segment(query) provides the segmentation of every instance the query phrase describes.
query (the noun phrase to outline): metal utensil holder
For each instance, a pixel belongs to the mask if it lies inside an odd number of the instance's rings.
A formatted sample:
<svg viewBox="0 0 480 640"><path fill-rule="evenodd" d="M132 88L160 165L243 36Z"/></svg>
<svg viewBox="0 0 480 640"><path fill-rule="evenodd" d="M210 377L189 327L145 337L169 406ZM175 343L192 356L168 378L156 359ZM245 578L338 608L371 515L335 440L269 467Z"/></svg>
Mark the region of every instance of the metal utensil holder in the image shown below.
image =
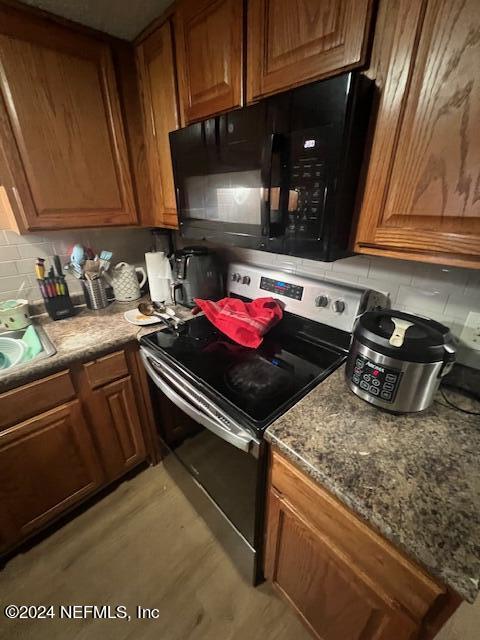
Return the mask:
<svg viewBox="0 0 480 640"><path fill-rule="evenodd" d="M106 292L105 283L102 278L95 278L97 279L90 280L86 279L81 281L86 304L89 309L96 310L102 309L107 307L109 303Z"/></svg>

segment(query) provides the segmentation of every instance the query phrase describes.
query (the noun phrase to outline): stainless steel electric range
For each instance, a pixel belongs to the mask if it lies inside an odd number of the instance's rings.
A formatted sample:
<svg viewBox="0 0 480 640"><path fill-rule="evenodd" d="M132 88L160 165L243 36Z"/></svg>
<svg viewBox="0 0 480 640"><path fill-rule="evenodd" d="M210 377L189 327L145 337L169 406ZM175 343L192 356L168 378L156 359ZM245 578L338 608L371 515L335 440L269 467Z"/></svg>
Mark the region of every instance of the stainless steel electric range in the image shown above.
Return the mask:
<svg viewBox="0 0 480 640"><path fill-rule="evenodd" d="M187 322L181 331L157 331L141 338L141 355L149 376L159 432L168 454L164 461L200 514L204 517L246 578L254 584L260 580L266 466L263 433L270 424L330 374L345 360L355 319L366 310L383 306L386 299L377 292L236 263L230 265L227 280L228 295L251 299L267 296L277 297L284 307L284 318L265 337L260 347L255 350L240 346L221 333L202 314Z"/></svg>

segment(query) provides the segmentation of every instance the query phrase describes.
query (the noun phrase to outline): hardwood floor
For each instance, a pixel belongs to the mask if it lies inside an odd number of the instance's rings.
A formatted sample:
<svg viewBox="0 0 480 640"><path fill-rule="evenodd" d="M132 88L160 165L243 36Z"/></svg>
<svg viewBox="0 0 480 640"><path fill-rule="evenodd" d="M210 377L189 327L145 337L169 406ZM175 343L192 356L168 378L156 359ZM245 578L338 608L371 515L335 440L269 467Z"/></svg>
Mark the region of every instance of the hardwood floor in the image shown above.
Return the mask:
<svg viewBox="0 0 480 640"><path fill-rule="evenodd" d="M0 574L0 605L1 609L0 638L23 640L91 640L96 638L121 640L133 638L171 640L306 640L311 637L293 613L272 591L268 583L254 589L244 583L207 527L160 465L146 470L120 486L112 493L34 547L12 559ZM54 605L56 613L60 604L125 605L132 616L132 621L120 620L4 620L3 609L9 603ZM136 605L159 608L160 614L157 620L136 620Z"/></svg>

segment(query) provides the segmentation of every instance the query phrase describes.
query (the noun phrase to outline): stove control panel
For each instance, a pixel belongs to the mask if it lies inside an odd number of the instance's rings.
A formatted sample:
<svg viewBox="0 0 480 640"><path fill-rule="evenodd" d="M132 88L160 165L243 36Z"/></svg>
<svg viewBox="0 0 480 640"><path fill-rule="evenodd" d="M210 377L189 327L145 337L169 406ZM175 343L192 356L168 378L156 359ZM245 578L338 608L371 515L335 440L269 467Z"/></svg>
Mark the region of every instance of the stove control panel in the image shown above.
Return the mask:
<svg viewBox="0 0 480 640"><path fill-rule="evenodd" d="M326 295L320 295L316 297L315 302L315 306L321 308L325 308L329 306L330 300L328 296Z"/></svg>
<svg viewBox="0 0 480 640"><path fill-rule="evenodd" d="M288 297L300 301L302 298L304 287L286 282L265 277L261 277L260 284L260 289L273 293Z"/></svg>
<svg viewBox="0 0 480 640"><path fill-rule="evenodd" d="M233 272L230 277L231 281L237 283L249 286L251 282L251 278L248 274L244 274L237 272Z"/></svg>
<svg viewBox="0 0 480 640"><path fill-rule="evenodd" d="M383 367L360 355L356 355L352 376L352 382L358 387L371 395L379 398L385 402L390 403L394 401L399 386L401 375L401 371L395 369Z"/></svg>
<svg viewBox="0 0 480 640"><path fill-rule="evenodd" d="M382 294L361 287L333 281L335 279L320 278L294 273L287 266L284 271L274 262L269 265L256 265L230 261L226 281L226 295L238 295L251 300L262 297L271 296L279 300L284 310L337 329L351 333L358 315L367 310L388 306L386 297Z"/></svg>

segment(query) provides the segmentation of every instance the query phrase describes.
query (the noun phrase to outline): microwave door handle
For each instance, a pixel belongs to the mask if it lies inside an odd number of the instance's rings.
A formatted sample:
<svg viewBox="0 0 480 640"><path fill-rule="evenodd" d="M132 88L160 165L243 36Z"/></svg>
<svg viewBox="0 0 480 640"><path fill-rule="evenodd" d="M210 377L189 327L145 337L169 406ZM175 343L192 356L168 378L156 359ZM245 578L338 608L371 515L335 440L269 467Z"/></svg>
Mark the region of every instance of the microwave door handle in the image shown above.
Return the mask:
<svg viewBox="0 0 480 640"><path fill-rule="evenodd" d="M245 452L250 453L256 444L256 441L245 431L232 432L223 427L216 418L206 413L189 402L178 393L159 375L151 364L147 355L142 348L140 354L146 370L153 382L175 405L200 424L219 437Z"/></svg>
<svg viewBox="0 0 480 640"><path fill-rule="evenodd" d="M262 236L269 237L270 231L270 216L271 194L272 163L273 157L273 152L276 134L270 134L267 138L262 153L262 163L261 176L263 189L261 221L262 231Z"/></svg>
<svg viewBox="0 0 480 640"><path fill-rule="evenodd" d="M278 232L273 233L274 229L271 220L272 188L272 168L275 154L280 154L280 173L283 174L284 151L284 139L281 133L273 133L268 136L264 147L262 156L263 158L261 175L263 184L265 191L265 195L263 199L262 222L262 235L268 238L274 236L282 235L284 229ZM284 192L285 190L283 176L280 176L280 186L275 188L279 189L278 200L278 205L280 212L284 207ZM281 226L284 227L283 216L282 214L282 222Z"/></svg>

